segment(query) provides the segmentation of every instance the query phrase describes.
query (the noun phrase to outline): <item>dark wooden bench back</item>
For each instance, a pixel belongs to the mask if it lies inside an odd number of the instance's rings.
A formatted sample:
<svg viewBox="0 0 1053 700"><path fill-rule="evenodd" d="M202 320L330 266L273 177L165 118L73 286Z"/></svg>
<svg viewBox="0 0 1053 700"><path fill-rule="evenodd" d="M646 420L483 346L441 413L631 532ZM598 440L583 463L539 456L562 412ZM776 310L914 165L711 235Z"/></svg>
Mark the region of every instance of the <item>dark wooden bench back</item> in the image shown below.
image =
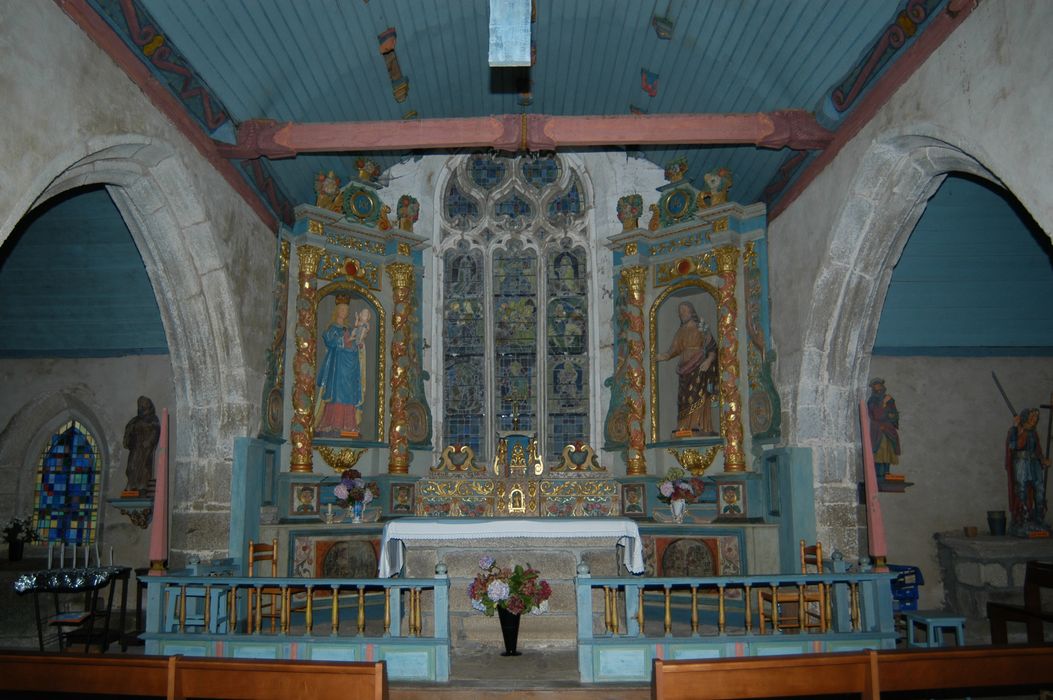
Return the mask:
<svg viewBox="0 0 1053 700"><path fill-rule="evenodd" d="M128 695L162 697L171 700L206 697L218 700L286 700L290 698L339 698L343 700L384 700L388 697L384 662L337 662L237 659L208 657L112 656L35 653L0 652L0 697L7 691L46 693L71 693L87 697L94 695Z"/></svg>
<svg viewBox="0 0 1053 700"><path fill-rule="evenodd" d="M1012 622L1023 623L1027 630L1027 640L1029 644L1044 643L1044 623L1053 622L1053 610L1042 610L1042 589L1053 589L1053 563L1034 561L1028 561L1026 566L1024 588L1024 606L988 601L987 608L992 644L1008 644L1008 623Z"/></svg>

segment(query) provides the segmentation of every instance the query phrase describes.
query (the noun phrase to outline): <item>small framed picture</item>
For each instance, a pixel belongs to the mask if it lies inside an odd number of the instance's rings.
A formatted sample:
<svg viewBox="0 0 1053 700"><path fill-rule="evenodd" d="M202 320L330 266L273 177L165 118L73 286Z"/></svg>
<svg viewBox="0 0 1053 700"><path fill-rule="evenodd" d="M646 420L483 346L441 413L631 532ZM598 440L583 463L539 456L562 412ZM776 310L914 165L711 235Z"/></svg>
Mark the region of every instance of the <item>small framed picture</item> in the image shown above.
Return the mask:
<svg viewBox="0 0 1053 700"><path fill-rule="evenodd" d="M646 499L645 484L622 484L622 490L621 511L624 516L641 518L646 517Z"/></svg>
<svg viewBox="0 0 1053 700"><path fill-rule="evenodd" d="M294 516L307 515L319 515L319 485L316 483L292 483L290 487L291 496L290 511L290 515Z"/></svg>
<svg viewBox="0 0 1053 700"><path fill-rule="evenodd" d="M723 519L729 519L746 518L746 513L745 493L742 483L724 483L719 486L719 517Z"/></svg>
<svg viewBox="0 0 1053 700"><path fill-rule="evenodd" d="M396 483L391 485L390 497L391 511L394 514L414 514L414 488L412 484L400 484Z"/></svg>

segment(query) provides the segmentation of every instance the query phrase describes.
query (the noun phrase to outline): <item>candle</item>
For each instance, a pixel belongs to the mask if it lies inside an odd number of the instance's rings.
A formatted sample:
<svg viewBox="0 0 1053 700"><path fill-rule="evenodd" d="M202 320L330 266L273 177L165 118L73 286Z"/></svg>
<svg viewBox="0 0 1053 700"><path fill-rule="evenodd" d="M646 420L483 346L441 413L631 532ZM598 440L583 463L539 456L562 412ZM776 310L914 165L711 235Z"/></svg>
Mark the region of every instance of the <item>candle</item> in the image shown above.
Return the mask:
<svg viewBox="0 0 1053 700"><path fill-rule="evenodd" d="M48 569L52 569L53 560L53 556L54 542L49 542L48 547Z"/></svg>
<svg viewBox="0 0 1053 700"><path fill-rule="evenodd" d="M94 551L96 564L97 568L101 566L101 562L98 543L96 542L94 545Z"/></svg>
<svg viewBox="0 0 1053 700"><path fill-rule="evenodd" d="M64 568L65 545L64 540L61 544L60 553L60 568Z"/></svg>
<svg viewBox="0 0 1053 700"><path fill-rule="evenodd" d="M113 554L114 550L112 545L111 544L109 551L109 565L113 567Z"/></svg>

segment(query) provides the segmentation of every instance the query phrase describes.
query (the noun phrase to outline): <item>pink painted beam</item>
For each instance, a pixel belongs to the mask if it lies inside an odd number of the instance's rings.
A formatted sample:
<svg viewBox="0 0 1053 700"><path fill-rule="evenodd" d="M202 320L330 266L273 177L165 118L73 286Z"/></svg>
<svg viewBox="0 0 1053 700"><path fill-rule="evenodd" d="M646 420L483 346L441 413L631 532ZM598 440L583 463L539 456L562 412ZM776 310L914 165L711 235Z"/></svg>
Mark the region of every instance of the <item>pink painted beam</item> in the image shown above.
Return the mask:
<svg viewBox="0 0 1053 700"><path fill-rule="evenodd" d="M168 475L169 414L167 407L162 411L161 428L155 460L155 488L149 551L150 575L163 575L166 571L166 564L168 557Z"/></svg>
<svg viewBox="0 0 1053 700"><path fill-rule="evenodd" d="M886 570L887 550L887 542L882 512L878 498L878 489L871 437L869 413L864 399L860 404L860 420L863 448L864 470L864 478L866 497L866 507L868 526L868 543L870 556L876 563L876 570L882 571Z"/></svg>
<svg viewBox="0 0 1053 700"><path fill-rule="evenodd" d="M229 158L288 158L301 153L473 148L493 148L504 151L533 151L596 146L649 145L746 144L769 148L821 149L832 140L833 134L820 126L812 114L799 110L785 110L772 113L587 116L511 115L446 119L301 124L254 120L243 123L238 129L237 145L216 144L217 152Z"/></svg>

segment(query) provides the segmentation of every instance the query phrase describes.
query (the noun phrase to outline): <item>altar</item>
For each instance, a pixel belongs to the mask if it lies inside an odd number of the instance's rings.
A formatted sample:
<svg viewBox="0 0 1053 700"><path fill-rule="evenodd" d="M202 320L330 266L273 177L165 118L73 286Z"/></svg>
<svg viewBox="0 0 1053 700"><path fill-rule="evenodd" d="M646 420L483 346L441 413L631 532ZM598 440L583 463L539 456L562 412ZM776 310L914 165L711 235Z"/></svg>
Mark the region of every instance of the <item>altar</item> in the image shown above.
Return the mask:
<svg viewBox="0 0 1053 700"><path fill-rule="evenodd" d="M379 576L385 577L398 572L406 578L432 578L439 563L445 566L450 580L449 635L453 647L495 643L500 639L496 620L483 615L472 608L466 592L469 583L480 571L479 560L486 556L493 557L499 567L531 564L552 587L548 611L543 615L525 615L520 626L520 642L554 648L574 648L577 638L577 607L574 580L581 564L592 572L612 575L644 572L644 553L637 523L627 518L449 519L405 518L386 524L380 550Z"/></svg>

